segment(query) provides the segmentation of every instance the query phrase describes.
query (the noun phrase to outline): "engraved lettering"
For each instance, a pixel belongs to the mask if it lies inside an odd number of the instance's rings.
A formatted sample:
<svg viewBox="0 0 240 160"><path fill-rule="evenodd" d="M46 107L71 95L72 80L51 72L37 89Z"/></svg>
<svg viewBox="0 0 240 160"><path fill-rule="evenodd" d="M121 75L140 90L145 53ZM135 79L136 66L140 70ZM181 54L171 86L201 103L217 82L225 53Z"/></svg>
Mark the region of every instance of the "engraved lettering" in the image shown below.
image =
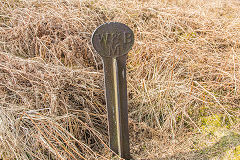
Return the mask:
<svg viewBox="0 0 240 160"><path fill-rule="evenodd" d="M116 44L114 48L113 45L109 46L109 55L119 55L120 53L120 43Z"/></svg>
<svg viewBox="0 0 240 160"><path fill-rule="evenodd" d="M121 35L121 34L122 33L112 33L112 42L116 41L114 40L117 39L119 40Z"/></svg>
<svg viewBox="0 0 240 160"><path fill-rule="evenodd" d="M107 46L107 44L109 37L110 33L107 33L103 34L99 34L99 37L100 43L103 42L105 47Z"/></svg>
<svg viewBox="0 0 240 160"><path fill-rule="evenodd" d="M102 49L107 51L106 54L107 56L111 56L115 55L116 56L120 55L123 48L121 50L121 46L122 48L124 44L131 43L133 39L132 34L127 32L124 32L120 33L106 33L98 34L99 41L102 46Z"/></svg>
<svg viewBox="0 0 240 160"><path fill-rule="evenodd" d="M124 32L123 34L124 38L122 39L124 39L124 43L128 43L132 42L133 38L132 40L132 35L133 34L129 33Z"/></svg>
<svg viewBox="0 0 240 160"><path fill-rule="evenodd" d="M92 37L92 40L93 46L98 53L103 57L118 57L127 54L127 53L132 46L134 41L134 36L132 31L130 28L123 24L115 22L114 23L110 22L100 26L100 27L96 29Z"/></svg>

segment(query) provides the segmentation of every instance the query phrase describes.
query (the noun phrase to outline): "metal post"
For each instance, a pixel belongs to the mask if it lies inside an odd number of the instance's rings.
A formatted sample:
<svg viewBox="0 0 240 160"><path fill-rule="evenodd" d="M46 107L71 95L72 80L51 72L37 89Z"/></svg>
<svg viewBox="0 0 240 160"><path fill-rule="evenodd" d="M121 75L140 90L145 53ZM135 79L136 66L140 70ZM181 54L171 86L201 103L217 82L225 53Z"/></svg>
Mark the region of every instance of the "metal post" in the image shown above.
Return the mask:
<svg viewBox="0 0 240 160"><path fill-rule="evenodd" d="M92 42L93 46L100 56L102 57L104 65L105 91L106 100L107 104L108 118L109 136L110 142L110 148L117 154L122 158L127 159L131 159L130 152L129 142L128 119L128 110L127 93L126 70L126 65L127 53L131 48L134 42L134 36L132 31L129 27L124 24L115 22L111 22L99 26L93 34L92 38Z"/></svg>

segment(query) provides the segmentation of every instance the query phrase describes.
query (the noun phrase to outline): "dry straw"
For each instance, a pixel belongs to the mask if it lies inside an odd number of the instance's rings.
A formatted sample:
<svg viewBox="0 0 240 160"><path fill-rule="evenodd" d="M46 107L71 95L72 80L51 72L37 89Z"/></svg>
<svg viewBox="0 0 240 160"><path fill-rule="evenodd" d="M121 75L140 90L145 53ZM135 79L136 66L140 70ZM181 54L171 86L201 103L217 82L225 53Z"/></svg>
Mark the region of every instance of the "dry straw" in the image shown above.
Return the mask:
<svg viewBox="0 0 240 160"><path fill-rule="evenodd" d="M114 21L125 23L134 30L136 43L128 58L128 87L129 95L131 146L133 155L140 158L156 159L178 153L183 150L189 150L192 143L189 139L193 133L201 133L201 117L217 114L222 114L223 123L235 124L229 127L235 130L239 130L239 125L236 121L240 114L239 107L239 59L240 45L239 41L240 33L240 1L207 0L199 1L194 0L170 1L159 0L147 1L93 1L63 1L30 1L2 0L0 4L0 144L0 157L12 159L107 159L112 154L108 147L106 107L104 99L102 65L100 58L95 54L90 42L90 38L93 31L97 26L105 22Z"/></svg>

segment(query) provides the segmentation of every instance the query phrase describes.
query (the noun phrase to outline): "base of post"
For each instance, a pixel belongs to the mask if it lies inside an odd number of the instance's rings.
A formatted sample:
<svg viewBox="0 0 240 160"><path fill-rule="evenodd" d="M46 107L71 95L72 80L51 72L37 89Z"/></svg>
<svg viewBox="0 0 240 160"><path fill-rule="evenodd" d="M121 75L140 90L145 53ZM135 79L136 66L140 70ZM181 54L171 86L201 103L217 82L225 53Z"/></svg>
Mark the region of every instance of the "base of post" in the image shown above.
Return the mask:
<svg viewBox="0 0 240 160"><path fill-rule="evenodd" d="M131 156L128 156L124 158L121 158L119 159L119 156L116 156L114 153L111 160L130 160L135 160L135 158Z"/></svg>

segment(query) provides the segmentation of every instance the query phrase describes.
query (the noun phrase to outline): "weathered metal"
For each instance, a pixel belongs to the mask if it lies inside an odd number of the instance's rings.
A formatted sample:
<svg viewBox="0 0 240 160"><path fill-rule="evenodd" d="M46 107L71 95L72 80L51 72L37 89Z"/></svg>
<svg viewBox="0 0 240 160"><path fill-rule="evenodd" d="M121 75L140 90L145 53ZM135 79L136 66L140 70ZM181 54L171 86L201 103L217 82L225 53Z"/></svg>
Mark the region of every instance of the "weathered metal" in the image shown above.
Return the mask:
<svg viewBox="0 0 240 160"><path fill-rule="evenodd" d="M107 104L109 132L110 148L122 158L127 159L131 159L130 152L129 142L128 119L128 112L127 91L126 70L126 66L127 54L133 45L134 41L134 36L133 32L129 27L124 24L116 22L109 22L111 23L106 23L98 27L95 31L92 36L92 42L93 46L100 56L102 57L104 65L105 91L106 100Z"/></svg>

